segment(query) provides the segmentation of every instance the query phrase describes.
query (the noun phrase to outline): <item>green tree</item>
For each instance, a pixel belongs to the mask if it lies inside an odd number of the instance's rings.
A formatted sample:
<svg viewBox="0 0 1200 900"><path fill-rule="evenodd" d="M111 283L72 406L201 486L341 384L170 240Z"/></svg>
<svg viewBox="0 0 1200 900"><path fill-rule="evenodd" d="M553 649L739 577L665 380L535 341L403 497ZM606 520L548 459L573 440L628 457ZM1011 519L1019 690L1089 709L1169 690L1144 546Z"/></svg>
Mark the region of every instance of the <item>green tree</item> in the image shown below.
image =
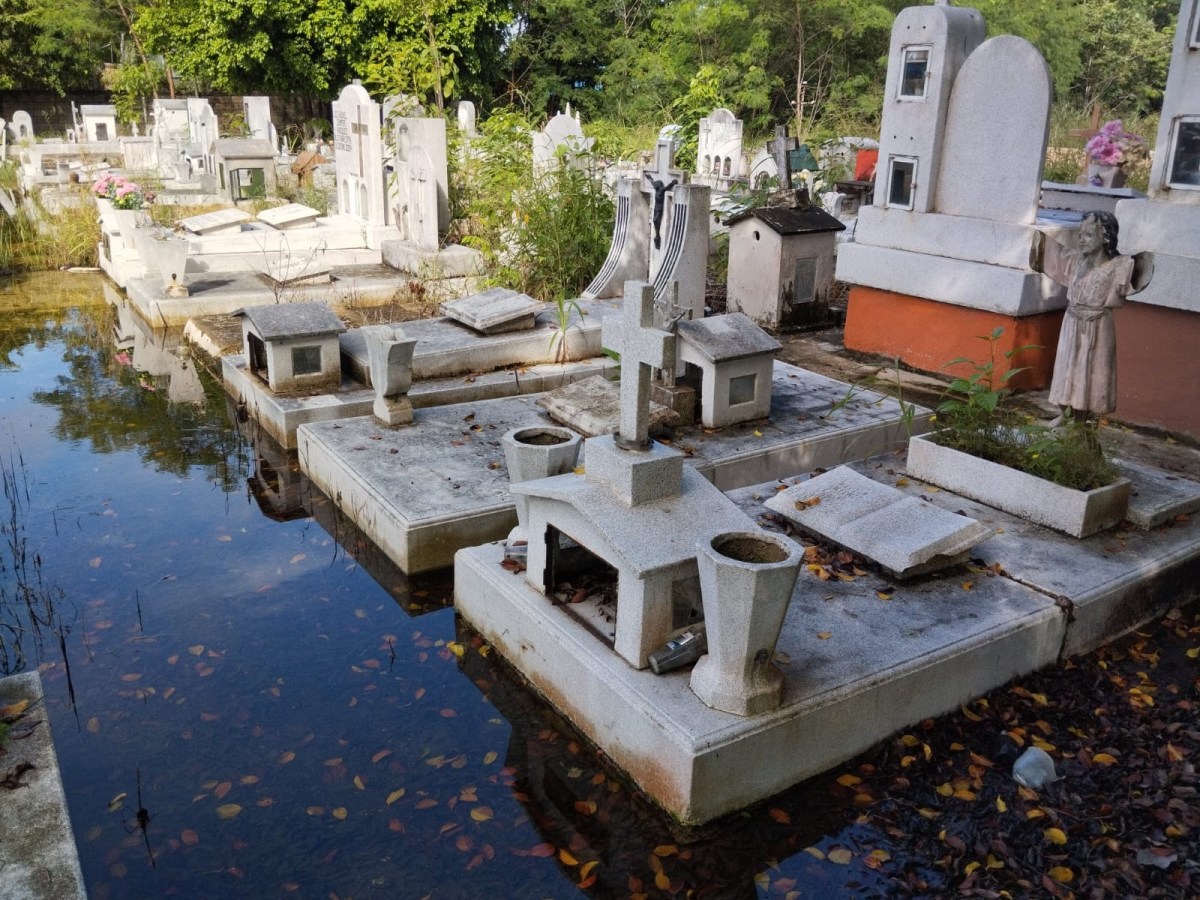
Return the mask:
<svg viewBox="0 0 1200 900"><path fill-rule="evenodd" d="M153 0L138 10L134 26L149 52L163 54L169 68L197 88L237 92L297 92L328 96L349 79L349 59L359 40L346 0L278 0L269 4L256 0L197 0L191 3L179 3L174 0Z"/></svg>
<svg viewBox="0 0 1200 900"><path fill-rule="evenodd" d="M0 5L0 89L24 88L49 89L63 96L70 89L95 88L102 64L115 56L121 40L121 21L115 10L104 0L4 0Z"/></svg>
<svg viewBox="0 0 1200 900"><path fill-rule="evenodd" d="M1169 66L1174 27L1174 16L1169 14L1160 26L1163 4L1154 0L1101 0L1085 7L1085 39L1081 48L1081 69L1075 84L1074 94L1086 109L1097 103L1104 109L1120 111L1125 114L1146 112L1161 99Z"/></svg>

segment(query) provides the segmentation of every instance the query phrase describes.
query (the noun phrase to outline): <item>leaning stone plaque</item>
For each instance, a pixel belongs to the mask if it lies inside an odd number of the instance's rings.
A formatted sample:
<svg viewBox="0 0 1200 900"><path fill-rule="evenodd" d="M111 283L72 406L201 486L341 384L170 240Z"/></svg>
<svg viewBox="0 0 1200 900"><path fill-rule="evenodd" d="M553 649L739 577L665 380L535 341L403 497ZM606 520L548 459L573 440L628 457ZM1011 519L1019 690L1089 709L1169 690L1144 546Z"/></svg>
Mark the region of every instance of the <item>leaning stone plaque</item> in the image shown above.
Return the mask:
<svg viewBox="0 0 1200 900"><path fill-rule="evenodd" d="M258 220L275 228L281 230L315 227L317 218L320 214L317 209L297 203L290 203L282 206L263 210L258 215Z"/></svg>
<svg viewBox="0 0 1200 900"><path fill-rule="evenodd" d="M251 221L251 216L243 210L229 208L201 214L189 217L180 221L179 225L191 233L202 235L241 231L241 224Z"/></svg>
<svg viewBox="0 0 1200 900"><path fill-rule="evenodd" d="M443 315L483 334L494 334L534 328L537 314L545 308L545 304L517 291L498 287L467 297L444 302L440 308Z"/></svg>
<svg viewBox="0 0 1200 900"><path fill-rule="evenodd" d="M547 393L536 401L554 421L568 426L588 437L616 433L620 427L621 401L619 385L599 375L595 375ZM658 403L650 402L649 423L653 425L677 425L677 415L669 408Z"/></svg>
<svg viewBox="0 0 1200 900"><path fill-rule="evenodd" d="M830 541L868 558L901 579L967 562L972 547L992 534L992 529L974 519L944 510L927 501L880 483L846 466L842 466L783 490L767 500L766 506L810 534Z"/></svg>
<svg viewBox="0 0 1200 900"><path fill-rule="evenodd" d="M297 286L315 284L323 284L331 282L331 270L328 264L316 259L302 259L283 257L278 261L267 264L266 276L277 285L286 286Z"/></svg>

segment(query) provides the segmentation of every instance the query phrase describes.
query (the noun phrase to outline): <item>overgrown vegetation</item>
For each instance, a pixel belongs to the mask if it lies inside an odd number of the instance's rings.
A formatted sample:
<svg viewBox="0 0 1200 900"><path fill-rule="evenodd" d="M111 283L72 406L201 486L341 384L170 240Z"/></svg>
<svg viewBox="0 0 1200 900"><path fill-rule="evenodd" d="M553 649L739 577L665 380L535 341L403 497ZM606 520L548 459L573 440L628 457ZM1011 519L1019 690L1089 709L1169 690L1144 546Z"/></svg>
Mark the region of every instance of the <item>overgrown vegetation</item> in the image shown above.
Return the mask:
<svg viewBox="0 0 1200 900"><path fill-rule="evenodd" d="M981 363L961 357L947 363L946 368L968 365L969 373L954 378L946 389L947 398L937 408L938 442L944 445L1037 476L1068 488L1090 490L1112 482L1116 473L1097 437L1095 428L1083 420L1069 419L1054 428L1036 423L1005 402L1010 394L1009 380L1025 369L1002 364L997 358L998 343L1003 334L1003 328L998 328L989 335L980 337L989 345L987 359ZM1039 348L1024 345L1003 352L1004 363L1009 364L1023 352Z"/></svg>
<svg viewBox="0 0 1200 900"><path fill-rule="evenodd" d="M0 214L0 272L47 270L75 266L94 266L96 262L96 248L100 238L100 229L95 205L85 189L81 187L64 197L60 195L55 206L44 205L36 192L28 202L19 207L15 218Z"/></svg>
<svg viewBox="0 0 1200 900"><path fill-rule="evenodd" d="M545 301L561 304L577 296L604 261L611 235L614 213L613 204L600 182L587 170L588 158L569 161L562 157L547 173L534 174L527 118L508 110L485 120L465 162L456 164L452 178L453 230L464 244L478 249L486 257L493 280Z"/></svg>

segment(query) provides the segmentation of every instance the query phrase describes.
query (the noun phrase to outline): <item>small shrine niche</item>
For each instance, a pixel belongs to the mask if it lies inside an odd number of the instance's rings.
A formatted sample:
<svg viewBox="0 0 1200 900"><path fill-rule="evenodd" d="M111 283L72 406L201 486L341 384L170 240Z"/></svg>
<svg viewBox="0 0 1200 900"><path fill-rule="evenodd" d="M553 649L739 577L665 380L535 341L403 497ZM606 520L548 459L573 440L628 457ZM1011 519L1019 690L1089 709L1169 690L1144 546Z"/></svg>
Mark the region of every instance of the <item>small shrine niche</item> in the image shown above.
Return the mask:
<svg viewBox="0 0 1200 900"><path fill-rule="evenodd" d="M249 372L267 384L270 390L276 393L325 390L337 390L341 384L341 358L338 336L347 329L338 317L323 303L293 303L280 305L244 308L232 314L242 320L243 348Z"/></svg>

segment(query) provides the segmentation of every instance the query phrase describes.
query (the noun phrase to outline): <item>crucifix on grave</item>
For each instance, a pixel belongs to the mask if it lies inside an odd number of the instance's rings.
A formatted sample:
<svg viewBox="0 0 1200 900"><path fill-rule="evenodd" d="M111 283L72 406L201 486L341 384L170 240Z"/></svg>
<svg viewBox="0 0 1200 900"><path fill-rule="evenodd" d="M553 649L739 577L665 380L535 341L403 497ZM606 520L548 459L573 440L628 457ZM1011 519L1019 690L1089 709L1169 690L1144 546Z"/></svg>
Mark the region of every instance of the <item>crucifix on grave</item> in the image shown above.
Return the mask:
<svg viewBox="0 0 1200 900"><path fill-rule="evenodd" d="M660 138L656 145L654 168L644 170L643 176L653 194L652 212L653 234L653 246L655 250L661 249L661 226L664 214L666 195L678 184L682 183L684 175L681 169L674 168L675 142L669 138Z"/></svg>
<svg viewBox="0 0 1200 900"><path fill-rule="evenodd" d="M620 354L621 362L620 395L620 428L613 442L623 450L645 451L651 448L649 433L651 376L654 368L673 371L676 364L676 338L674 334L654 328L653 286L645 282L626 282L621 315L603 320L602 345Z"/></svg>
<svg viewBox="0 0 1200 900"><path fill-rule="evenodd" d="M679 304L679 284L676 280L669 285L666 292L654 302L654 326L677 336L678 322L692 319L693 311L692 307ZM662 369L659 376L665 388L675 388L677 369L673 367Z"/></svg>
<svg viewBox="0 0 1200 900"><path fill-rule="evenodd" d="M791 150L796 149L797 143L796 139L788 137L786 126L775 126L775 137L767 143L767 148L776 163L778 174L779 185L781 189L790 189L792 185L792 177L790 155Z"/></svg>
<svg viewBox="0 0 1200 900"><path fill-rule="evenodd" d="M363 112L363 106L358 106L355 111L356 115L356 120L351 126L351 133L358 136L358 171L355 173L360 177L365 177L366 170L364 156L364 150L365 140L369 133L367 124L363 122L362 118Z"/></svg>

